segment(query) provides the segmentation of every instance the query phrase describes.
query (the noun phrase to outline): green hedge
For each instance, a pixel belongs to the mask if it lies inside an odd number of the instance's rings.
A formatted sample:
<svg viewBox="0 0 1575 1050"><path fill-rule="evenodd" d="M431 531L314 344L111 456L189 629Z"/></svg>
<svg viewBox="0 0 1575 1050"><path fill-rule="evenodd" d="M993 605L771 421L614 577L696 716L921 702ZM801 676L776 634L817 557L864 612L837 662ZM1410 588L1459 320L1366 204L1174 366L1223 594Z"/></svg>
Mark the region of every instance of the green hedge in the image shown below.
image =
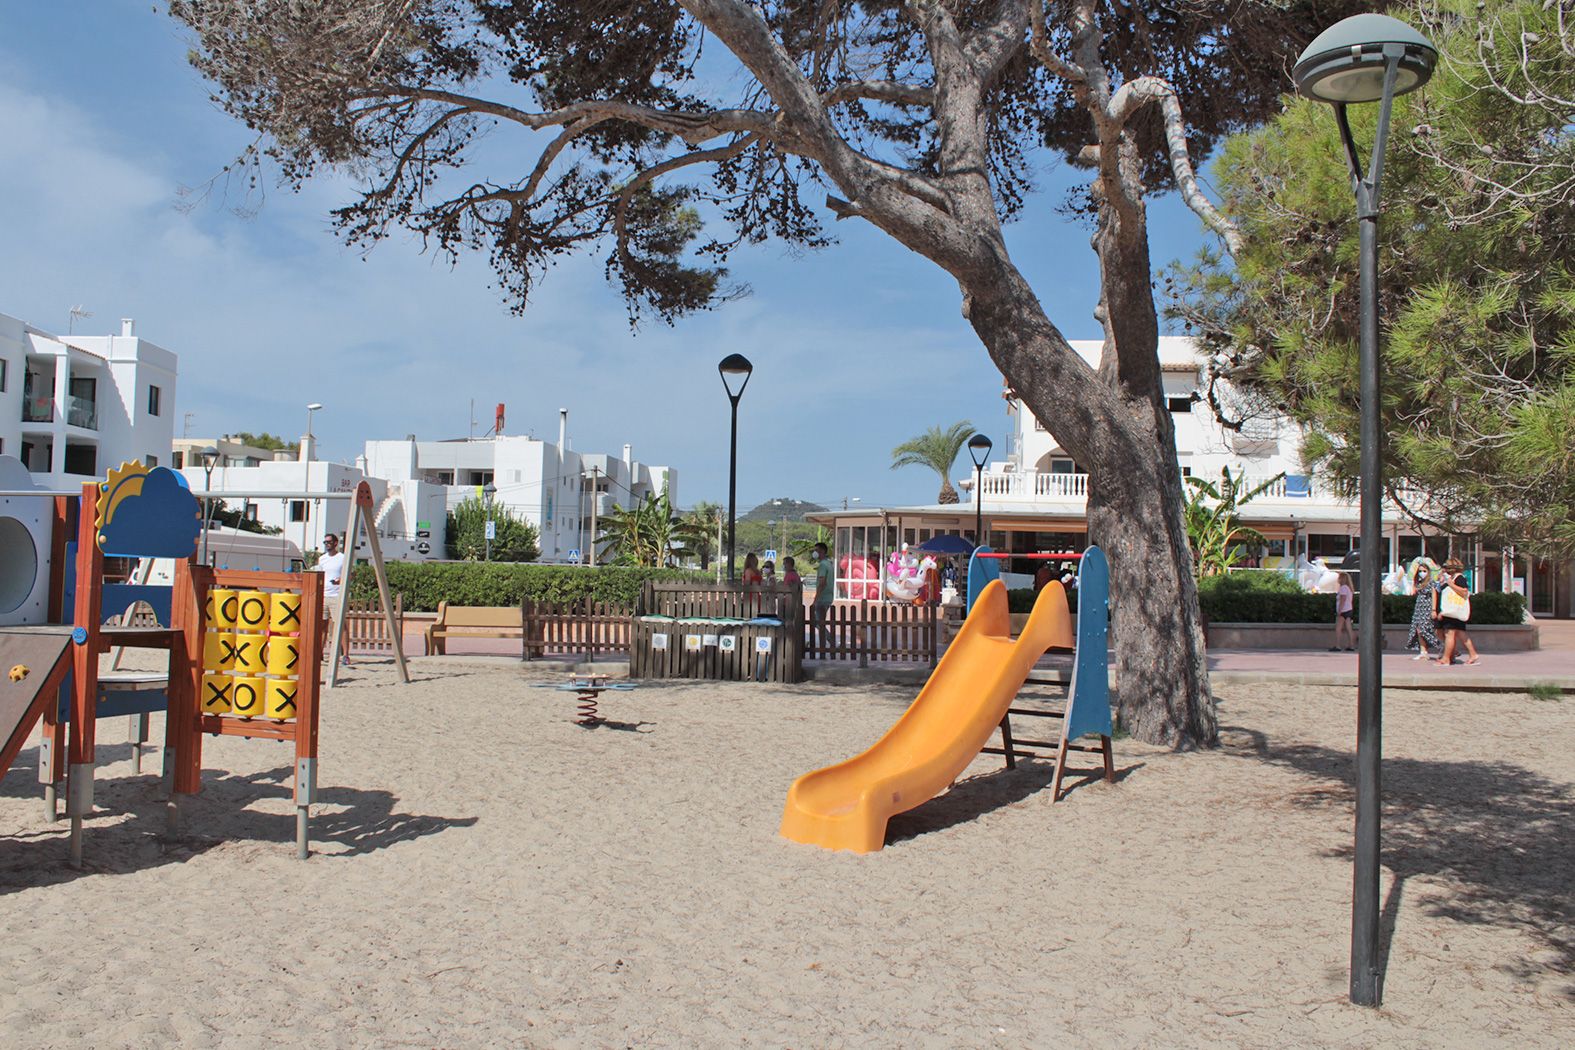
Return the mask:
<svg viewBox="0 0 1575 1050"><path fill-rule="evenodd" d="M1200 606L1212 623L1333 623L1336 595L1306 593L1286 575L1272 572L1244 572L1206 578L1199 583ZM1471 595L1471 623L1478 625L1510 625L1523 623L1524 599L1521 595L1491 592ZM1384 621L1389 624L1410 624L1415 598L1410 596L1384 595ZM1025 588L1008 591L1009 607L1013 613L1030 613L1036 595L1033 589ZM1076 611L1076 591L1068 591L1072 611Z"/></svg>
<svg viewBox="0 0 1575 1050"><path fill-rule="evenodd" d="M386 564L391 590L402 594L406 611L435 611L440 601L467 606L517 606L524 598L560 602L586 599L634 605L646 580L683 580L709 583L715 575L687 570L600 566L594 568L513 563L482 563L394 562ZM375 578L369 565L360 564L352 575L350 597L361 601L376 598Z"/></svg>
<svg viewBox="0 0 1575 1050"><path fill-rule="evenodd" d="M1199 583L1201 609L1212 623L1333 623L1336 595L1304 593L1287 575L1269 572L1244 572L1206 578ZM1519 624L1523 621L1524 598L1517 594L1481 593L1472 595L1471 623L1479 625ZM1384 620L1385 624L1410 624L1416 598L1401 595L1383 595Z"/></svg>

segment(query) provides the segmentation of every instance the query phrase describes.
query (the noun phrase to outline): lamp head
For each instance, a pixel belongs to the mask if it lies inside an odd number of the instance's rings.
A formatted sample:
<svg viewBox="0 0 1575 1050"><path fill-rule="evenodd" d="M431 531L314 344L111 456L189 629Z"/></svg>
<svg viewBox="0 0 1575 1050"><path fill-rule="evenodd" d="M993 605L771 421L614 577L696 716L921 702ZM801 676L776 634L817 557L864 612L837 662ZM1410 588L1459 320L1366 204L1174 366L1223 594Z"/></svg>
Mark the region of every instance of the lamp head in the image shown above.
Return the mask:
<svg viewBox="0 0 1575 1050"><path fill-rule="evenodd" d="M981 469L988 459L993 443L989 438L981 433L976 433L969 439L967 446L976 468Z"/></svg>
<svg viewBox="0 0 1575 1050"><path fill-rule="evenodd" d="M753 367L749 360L741 354L735 353L727 356L719 362L718 369L730 399L736 401L742 394L752 373ZM737 389L733 389L736 381Z"/></svg>
<svg viewBox="0 0 1575 1050"><path fill-rule="evenodd" d="M496 486L490 482L483 487L483 492L489 501L497 492Z"/></svg>
<svg viewBox="0 0 1575 1050"><path fill-rule="evenodd" d="M1391 55L1399 58L1394 91L1397 96L1419 88L1431 78L1438 51L1420 32L1396 18L1370 13L1351 16L1329 27L1309 44L1295 64L1292 75L1298 93L1312 99L1335 104L1370 102L1382 98L1386 64Z"/></svg>
<svg viewBox="0 0 1575 1050"><path fill-rule="evenodd" d="M203 448L199 453L204 469L211 473L215 466L220 456L219 450L214 445L210 445Z"/></svg>
<svg viewBox="0 0 1575 1050"><path fill-rule="evenodd" d="M306 406L309 411L315 411L323 409L324 405L320 403L311 403Z"/></svg>

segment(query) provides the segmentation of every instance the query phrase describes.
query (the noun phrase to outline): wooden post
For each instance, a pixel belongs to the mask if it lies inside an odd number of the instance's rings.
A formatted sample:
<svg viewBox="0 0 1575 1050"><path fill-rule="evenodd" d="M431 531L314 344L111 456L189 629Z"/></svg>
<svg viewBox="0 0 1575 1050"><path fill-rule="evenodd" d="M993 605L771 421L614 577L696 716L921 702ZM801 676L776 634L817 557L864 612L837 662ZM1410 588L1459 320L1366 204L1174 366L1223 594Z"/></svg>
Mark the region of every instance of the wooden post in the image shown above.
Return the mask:
<svg viewBox="0 0 1575 1050"><path fill-rule="evenodd" d="M408 684L410 680L403 649L403 642L393 609L384 563L372 515L373 511L370 486L363 480L357 487L346 537L346 565L341 581L340 593L335 603L332 618L332 641L330 649L330 668L327 683L328 688L336 687L342 647L342 631L356 558L357 532L364 519L369 550L368 560L374 571L380 603L390 636L401 681Z"/></svg>

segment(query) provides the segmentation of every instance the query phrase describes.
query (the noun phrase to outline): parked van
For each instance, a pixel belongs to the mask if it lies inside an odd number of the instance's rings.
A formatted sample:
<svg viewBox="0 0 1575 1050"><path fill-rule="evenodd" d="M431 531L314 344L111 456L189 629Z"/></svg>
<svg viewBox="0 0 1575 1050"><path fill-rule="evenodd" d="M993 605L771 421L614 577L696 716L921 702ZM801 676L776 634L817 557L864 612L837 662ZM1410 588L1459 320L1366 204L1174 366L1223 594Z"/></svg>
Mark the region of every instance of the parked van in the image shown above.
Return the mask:
<svg viewBox="0 0 1575 1050"><path fill-rule="evenodd" d="M264 535L216 525L207 530L208 563L218 568L283 572L300 572L304 563L297 543L278 535ZM173 584L173 560L154 559L149 583L166 585ZM202 549L199 539L199 554Z"/></svg>

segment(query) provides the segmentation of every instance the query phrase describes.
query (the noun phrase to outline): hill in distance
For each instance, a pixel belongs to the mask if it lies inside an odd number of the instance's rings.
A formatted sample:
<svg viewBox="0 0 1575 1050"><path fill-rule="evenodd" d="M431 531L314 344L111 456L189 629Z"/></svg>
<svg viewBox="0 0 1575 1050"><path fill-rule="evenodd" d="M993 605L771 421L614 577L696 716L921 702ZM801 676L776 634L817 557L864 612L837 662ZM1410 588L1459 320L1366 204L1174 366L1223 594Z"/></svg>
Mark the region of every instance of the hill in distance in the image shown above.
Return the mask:
<svg viewBox="0 0 1575 1050"><path fill-rule="evenodd" d="M807 513L824 511L828 508L814 503L787 498L767 500L740 516L739 521L755 521L764 522L772 520L780 521L784 518L790 521L799 520Z"/></svg>

